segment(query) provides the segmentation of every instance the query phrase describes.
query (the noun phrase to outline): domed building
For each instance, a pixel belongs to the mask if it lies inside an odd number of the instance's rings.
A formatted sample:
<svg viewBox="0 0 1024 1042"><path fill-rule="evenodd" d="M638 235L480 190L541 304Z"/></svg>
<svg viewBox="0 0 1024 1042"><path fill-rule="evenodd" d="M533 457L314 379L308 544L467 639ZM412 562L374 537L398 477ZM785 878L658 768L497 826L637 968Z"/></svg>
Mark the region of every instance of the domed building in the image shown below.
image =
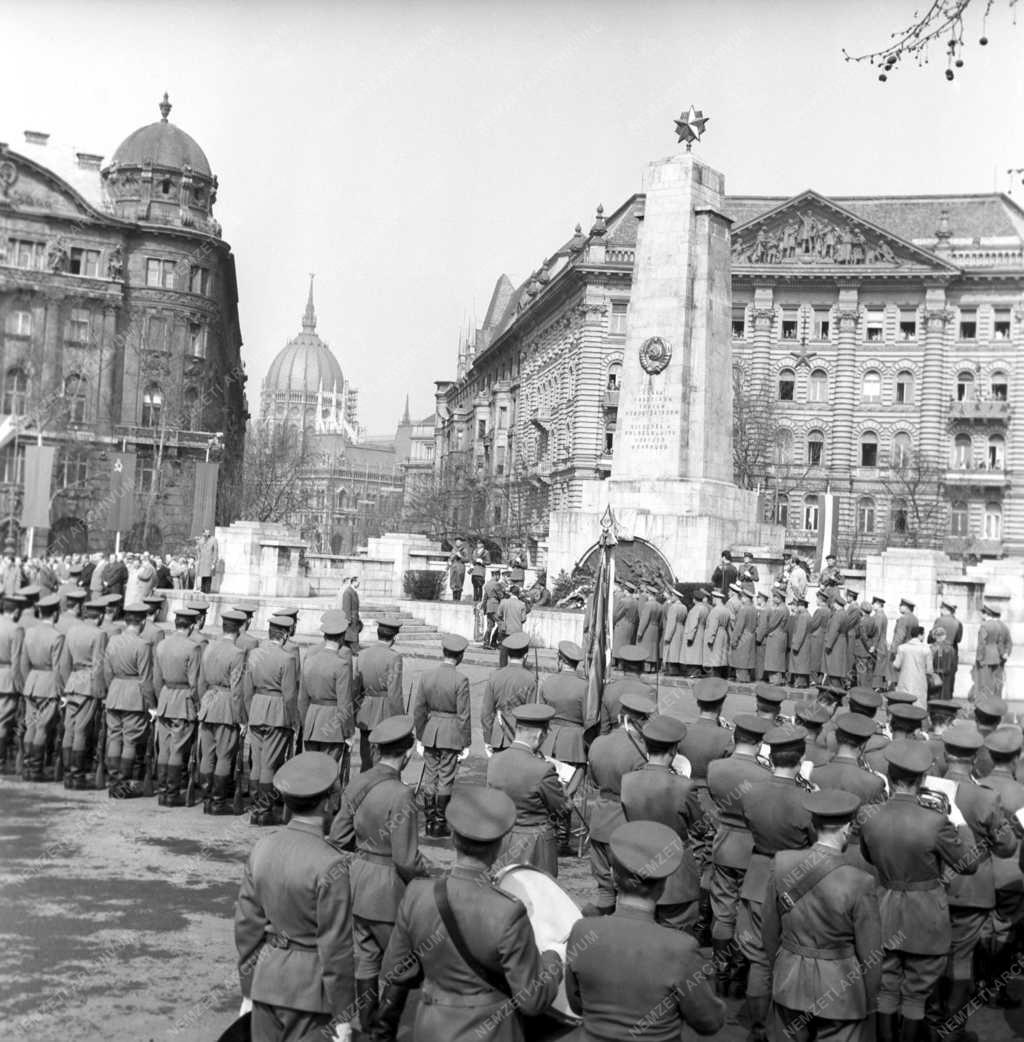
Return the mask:
<svg viewBox="0 0 1024 1042"><path fill-rule="evenodd" d="M62 553L121 548L174 551L186 547L205 526L229 523L236 515L247 414L234 256L213 215L218 183L205 152L191 136L170 121L171 103L164 94L158 120L136 129L120 143L105 166L101 154L62 147L43 132L27 131L17 146L0 144L0 413L14 421L0 437L0 536L25 548L30 525L34 550ZM33 448L41 436L43 454Z"/></svg>
<svg viewBox="0 0 1024 1042"><path fill-rule="evenodd" d="M308 299L302 321L302 331L285 346L273 360L263 382L261 397L261 418L273 428L286 424L296 431L307 435L320 434L340 435L354 443L358 436L357 409L357 393L345 379L339 362L329 347L316 332L316 317L313 298L313 279L311 275Z"/></svg>

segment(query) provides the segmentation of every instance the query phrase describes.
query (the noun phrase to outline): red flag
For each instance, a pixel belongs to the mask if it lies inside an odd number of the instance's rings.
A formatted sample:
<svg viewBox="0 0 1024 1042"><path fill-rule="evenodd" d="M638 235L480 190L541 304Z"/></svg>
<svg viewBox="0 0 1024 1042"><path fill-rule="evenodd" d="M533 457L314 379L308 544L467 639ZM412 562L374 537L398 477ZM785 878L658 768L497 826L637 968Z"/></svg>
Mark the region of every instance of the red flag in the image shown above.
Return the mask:
<svg viewBox="0 0 1024 1042"><path fill-rule="evenodd" d="M194 500L191 537L195 538L207 529L212 530L214 526L219 464L215 462L196 462L195 467Z"/></svg>
<svg viewBox="0 0 1024 1042"><path fill-rule="evenodd" d="M135 494L136 452L122 452L113 454L111 458L110 487L108 525L108 530L125 532L131 529L135 521Z"/></svg>
<svg viewBox="0 0 1024 1042"><path fill-rule="evenodd" d="M21 525L26 528L38 527L47 528L50 522L50 507L55 446L30 445L25 447L25 475Z"/></svg>

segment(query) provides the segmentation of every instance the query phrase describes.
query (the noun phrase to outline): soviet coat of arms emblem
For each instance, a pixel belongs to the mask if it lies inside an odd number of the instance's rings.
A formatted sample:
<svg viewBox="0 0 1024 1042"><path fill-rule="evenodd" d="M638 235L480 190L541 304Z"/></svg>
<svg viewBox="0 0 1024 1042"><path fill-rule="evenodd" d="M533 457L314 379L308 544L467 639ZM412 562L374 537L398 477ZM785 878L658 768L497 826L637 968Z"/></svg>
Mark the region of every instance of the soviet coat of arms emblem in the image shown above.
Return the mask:
<svg viewBox="0 0 1024 1042"><path fill-rule="evenodd" d="M639 356L642 367L647 373L654 374L661 373L667 366L671 358L671 348L661 337L651 337L644 341L639 350Z"/></svg>

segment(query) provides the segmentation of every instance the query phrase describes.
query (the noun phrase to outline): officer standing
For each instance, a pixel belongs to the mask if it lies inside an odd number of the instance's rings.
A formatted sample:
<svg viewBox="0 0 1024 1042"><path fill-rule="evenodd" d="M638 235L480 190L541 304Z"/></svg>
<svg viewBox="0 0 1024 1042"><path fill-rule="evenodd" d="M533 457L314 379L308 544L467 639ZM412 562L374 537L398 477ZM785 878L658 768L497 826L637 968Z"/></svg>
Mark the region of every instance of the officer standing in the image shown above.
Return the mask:
<svg viewBox="0 0 1024 1042"><path fill-rule="evenodd" d="M237 647L248 653L259 646L259 640L252 635L250 631L252 621L258 606L251 601L243 601L232 606L233 610L242 614L244 618L236 643Z"/></svg>
<svg viewBox="0 0 1024 1042"><path fill-rule="evenodd" d="M685 846L674 830L654 821L632 821L619 826L610 836L609 847L619 904L606 920L579 920L570 931L566 952L566 994L570 1007L583 1018L581 1039L678 1039L687 1024L700 1035L712 1035L723 1026L726 1006L712 993L695 940L685 933L658 925L655 913L668 881L674 877L685 855Z"/></svg>
<svg viewBox="0 0 1024 1042"><path fill-rule="evenodd" d="M562 980L562 961L555 951L538 952L524 904L494 887L489 874L499 854L502 839L515 823L515 805L502 791L476 786L464 786L457 789L445 813L456 851L456 863L447 877L411 882L402 899L381 972L387 984L382 995L378 1024L389 1040L396 1032L407 988L421 978L423 995L412 1032L416 1042L466 1042L486 1037L490 1042L524 1042L521 1017L538 1015L551 1005Z"/></svg>
<svg viewBox="0 0 1024 1042"><path fill-rule="evenodd" d="M673 771L672 762L688 729L680 720L664 715L656 715L648 720L641 729L648 760L640 769L626 774L621 782L621 801L626 821L654 821L671 828L683 845L683 856L677 869L667 878L664 890L656 902L655 920L661 925L693 934L697 923L701 893L700 870L691 850L691 837L709 829L693 782Z"/></svg>
<svg viewBox="0 0 1024 1042"><path fill-rule="evenodd" d="M39 600L36 606L38 616L24 634L20 654L19 674L23 678L23 696L25 701L24 764L24 781L42 781L45 755L54 738L59 717L59 707L66 677L61 666L64 637L55 627L59 608L59 596L49 595Z"/></svg>
<svg viewBox="0 0 1024 1042"><path fill-rule="evenodd" d="M146 612L144 604L126 604L124 630L109 638L104 657L104 664L108 770L115 781L109 790L113 798L131 798L143 795L141 783L146 771L146 753L151 710L156 709L156 696L153 685L152 646L141 638Z"/></svg>
<svg viewBox="0 0 1024 1042"><path fill-rule="evenodd" d="M841 790L856 795L862 805L867 806L883 803L887 796L887 784L885 778L864 766L863 753L865 744L876 732L875 723L863 715L852 713L845 713L835 718L836 753L827 763L814 766L811 775L811 782L822 789ZM857 840L859 833L855 826L853 840Z"/></svg>
<svg viewBox="0 0 1024 1042"><path fill-rule="evenodd" d="M630 691L623 694L619 719L619 727L595 739L589 750L589 775L596 792L591 808L589 824L591 869L597 888L596 902L583 907L584 916L610 915L614 911L616 899L607 845L615 829L625 821L621 803L621 781L626 774L640 769L648 760L641 742L640 731L647 719L657 711L654 701L637 692Z"/></svg>
<svg viewBox="0 0 1024 1042"><path fill-rule="evenodd" d="M756 655L755 634L757 618L753 603L753 589L745 587L737 587L740 603L730 629L729 638L730 653L729 662L737 682L746 683L753 681Z"/></svg>
<svg viewBox="0 0 1024 1042"><path fill-rule="evenodd" d="M502 864L528 864L543 870L553 877L558 876L557 839L554 826L569 810L568 802L554 767L539 752L555 710L542 703L525 703L512 709L515 731L512 745L494 754L487 765L487 785L507 793L516 807L516 822L504 839L500 859Z"/></svg>
<svg viewBox="0 0 1024 1042"><path fill-rule="evenodd" d="M837 594L831 598L829 617L826 622L823 649L822 670L826 683L844 690L849 686L848 679L849 665L847 656L848 646L843 629L845 614L841 607L841 600Z"/></svg>
<svg viewBox="0 0 1024 1042"><path fill-rule="evenodd" d="M823 673L824 644L827 625L831 614L829 593L824 589L819 589L816 594L816 606L814 611L810 616L808 627L809 659L809 676L812 682L817 683L821 680Z"/></svg>
<svg viewBox="0 0 1024 1042"><path fill-rule="evenodd" d="M356 725L359 730L361 771L367 772L373 766L369 733L383 720L389 717L402 714L404 710L403 691L403 671L401 654L394 650L394 644L401 626L401 619L389 616L377 621L377 642L360 653L355 688Z"/></svg>
<svg viewBox="0 0 1024 1042"><path fill-rule="evenodd" d="M875 1042L871 1021L880 980L881 923L873 876L844 858L860 802L856 795L840 790L827 789L803 795L803 806L810 813L817 840L809 850L782 850L776 854L765 892L762 931L764 948L773 977L772 997L781 1037L841 1038L850 1042Z"/></svg>
<svg viewBox="0 0 1024 1042"><path fill-rule="evenodd" d="M192 746L196 738L196 720L199 702L199 682L202 650L190 637L197 615L192 609L183 608L175 611L174 630L153 647L153 684L157 697L156 717L154 721L158 804L171 807L184 806L187 798L181 793L185 773L191 761Z"/></svg>
<svg viewBox="0 0 1024 1042"><path fill-rule="evenodd" d="M808 688L809 684L811 665L810 616L807 611L808 601L802 597L795 600L793 604L793 611L788 622L788 645L789 649L788 670L792 686L798 689Z"/></svg>
<svg viewBox="0 0 1024 1042"><path fill-rule="evenodd" d="M339 765L341 785L347 787L350 755L348 741L354 733L352 658L351 649L343 642L348 623L347 615L338 610L329 610L322 613L320 626L324 643L308 652L301 670L298 703L299 718L302 722L304 747L308 750L319 751L331 756Z"/></svg>
<svg viewBox="0 0 1024 1042"><path fill-rule="evenodd" d="M502 644L509 656L509 665L496 669L487 680L481 706L481 727L485 749L488 755L510 745L514 739L514 723L511 717L512 710L519 705L536 700L537 684L535 676L527 669L525 658L531 641L527 633L517 633L506 637Z"/></svg>
<svg viewBox="0 0 1024 1042"><path fill-rule="evenodd" d="M582 649L572 641L561 641L558 646L557 670L555 674L546 676L541 683L540 700L555 710L541 751L543 755L579 767L586 763L583 735L588 687L586 680L576 672L583 655Z"/></svg>
<svg viewBox="0 0 1024 1042"><path fill-rule="evenodd" d="M764 617L765 672L771 685L781 686L786 682L788 666L788 631L789 613L785 603L785 592L777 587L772 590L772 605Z"/></svg>
<svg viewBox="0 0 1024 1042"><path fill-rule="evenodd" d="M443 660L439 666L422 674L413 705L416 738L423 747L424 766L421 782L426 820L426 837L441 838L448 835L445 812L451 796L460 759L469 749L472 741L470 686L468 677L458 670L469 642L464 637L454 634L443 634L441 640Z"/></svg>
<svg viewBox="0 0 1024 1042"><path fill-rule="evenodd" d="M705 645L704 638L707 620L710 610L708 603L708 591L702 588L693 591L693 605L687 614L683 627L683 641L681 655L683 675L692 678L701 676L703 671L703 656Z"/></svg>
<svg viewBox="0 0 1024 1042"><path fill-rule="evenodd" d="M87 591L75 588L68 591L62 598L64 603L60 610L60 615L55 625L58 631L66 635L72 626L82 619L82 606L88 595Z"/></svg>
<svg viewBox="0 0 1024 1042"><path fill-rule="evenodd" d="M354 1004L352 922L348 859L324 841L324 815L330 792L337 782L337 762L322 753L307 752L290 760L275 774L274 783L292 814L288 825L259 839L249 857L235 909L235 939L244 1012L251 1010L253 1042L286 1042L316 1035L326 1042L349 1042Z"/></svg>
<svg viewBox="0 0 1024 1042"><path fill-rule="evenodd" d="M606 682L602 696L600 711L600 734L607 734L617 725L622 695L629 690L642 692L657 703L657 693L643 675L643 651L638 645L626 645L619 649L619 665L622 675Z"/></svg>
<svg viewBox="0 0 1024 1042"><path fill-rule="evenodd" d="M677 676L682 674L684 660L683 655L685 624L688 612L680 589L677 585L670 592L670 598L665 610L662 644L662 658L667 675Z"/></svg>
<svg viewBox="0 0 1024 1042"><path fill-rule="evenodd" d="M299 726L297 665L294 657L283 648L290 626L290 619L273 615L269 621L269 639L247 653L242 688L252 760L251 775L257 782L258 790L251 807L250 824L261 826L277 824L278 797L273 787L273 778L277 771L291 755L296 732Z"/></svg>
<svg viewBox="0 0 1024 1042"><path fill-rule="evenodd" d="M1004 682L1005 664L1013 649L1008 630L1001 621L999 610L985 603L981 609L983 617L977 636L976 661L974 671L975 690L977 695L986 694L1001 696Z"/></svg>
<svg viewBox="0 0 1024 1042"><path fill-rule="evenodd" d="M914 632L921 625L915 613L915 603L903 597L899 603L899 614L896 620L890 646L890 658L894 658L897 650L902 644L909 642Z"/></svg>
<svg viewBox="0 0 1024 1042"><path fill-rule="evenodd" d="M393 930L398 908L409 881L428 872L418 847L418 821L414 791L401 781L402 772L409 762L414 743L412 718L400 715L385 719L371 732L370 743L378 748L378 760L369 771L359 774L342 793L340 809L331 826L328 841L338 849L355 853L349 869L352 904L356 994L361 1030L369 1031L377 1010L381 964Z"/></svg>
<svg viewBox="0 0 1024 1042"><path fill-rule="evenodd" d="M106 634L98 628L103 610L102 602L91 601L85 608L85 619L79 618L65 635L62 653L61 673L67 677L64 689L67 705L65 710L63 748L62 753L65 757L65 787L71 789L88 789L93 787L86 777L87 764L94 727L106 693L104 662L107 640Z"/></svg>
<svg viewBox="0 0 1024 1042"><path fill-rule="evenodd" d="M728 673L728 651L729 629L731 621L731 613L724 603L725 593L717 587L711 590L713 605L706 619L704 635L703 666L704 674L709 676L713 675L726 678Z"/></svg>
<svg viewBox="0 0 1024 1042"><path fill-rule="evenodd" d="M870 686L876 690L885 690L891 682L891 662L888 638L888 618L885 611L885 599L874 595L871 600L873 615L875 622L875 667L873 677Z"/></svg>
<svg viewBox="0 0 1024 1042"><path fill-rule="evenodd" d="M185 607L194 611L197 613L195 623L190 638L199 645L204 646L209 643L210 639L209 635L203 631L207 619L208 605L205 601L187 601Z"/></svg>
<svg viewBox="0 0 1024 1042"><path fill-rule="evenodd" d="M7 765L9 748L18 742L18 720L21 695L20 654L24 631L18 624L18 616L24 602L20 595L4 593L2 600L2 613L0 617L0 773L9 773Z"/></svg>

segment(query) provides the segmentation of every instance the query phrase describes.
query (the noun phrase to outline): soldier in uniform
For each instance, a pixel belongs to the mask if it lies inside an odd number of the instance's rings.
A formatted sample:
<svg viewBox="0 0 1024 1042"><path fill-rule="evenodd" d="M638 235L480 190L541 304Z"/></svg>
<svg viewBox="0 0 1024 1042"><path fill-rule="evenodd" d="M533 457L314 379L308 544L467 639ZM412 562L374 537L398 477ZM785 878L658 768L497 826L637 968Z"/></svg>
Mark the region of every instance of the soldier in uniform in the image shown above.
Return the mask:
<svg viewBox="0 0 1024 1042"><path fill-rule="evenodd" d="M62 603L59 617L55 625L58 631L66 635L72 626L82 619L82 607L88 595L86 590L75 588L67 591L61 599Z"/></svg>
<svg viewBox="0 0 1024 1042"><path fill-rule="evenodd" d="M797 723L804 728L807 733L803 758L803 762L808 762L813 766L823 765L830 760L831 756L821 737L823 727L830 719L831 714L819 701L805 701L796 703L794 710L794 716Z"/></svg>
<svg viewBox="0 0 1024 1042"><path fill-rule="evenodd" d="M847 657L848 645L843 628L846 616L840 605L840 600L837 595L832 598L830 614L826 624L823 646L822 672L827 684L844 689L849 686L848 679L849 666Z"/></svg>
<svg viewBox="0 0 1024 1042"><path fill-rule="evenodd" d="M162 610L166 599L160 594L151 594L143 598L143 602L147 607L147 618L141 634L142 638L155 646L165 637L165 631L157 624L157 618Z"/></svg>
<svg viewBox="0 0 1024 1042"><path fill-rule="evenodd" d="M885 777L866 767L863 760L865 743L876 734L875 724L868 717L852 712L842 714L835 719L836 752L827 763L818 765L813 768L810 781L821 789L836 789L846 791L856 796L865 807L884 802L887 795L887 785ZM858 839L858 831L855 827L854 839Z"/></svg>
<svg viewBox="0 0 1024 1042"><path fill-rule="evenodd" d="M877 690L885 690L891 684L891 663L890 648L888 640L888 618L885 611L885 599L874 595L871 600L873 616L875 623L875 667L873 677L870 686Z"/></svg>
<svg viewBox="0 0 1024 1042"><path fill-rule="evenodd" d="M1004 681L1005 665L1012 651L1012 642L1009 637L1009 632L1000 619L1000 611L987 603L981 609L983 617L977 636L976 661L974 671L974 688L977 695L988 694L1001 696Z"/></svg>
<svg viewBox="0 0 1024 1042"><path fill-rule="evenodd" d="M818 585L826 590L830 587L838 587L842 585L843 580L841 571L837 564L837 558L833 553L826 555L826 566L820 574Z"/></svg>
<svg viewBox="0 0 1024 1042"><path fill-rule="evenodd" d="M683 843L683 856L677 869L667 879L664 891L657 900L655 918L659 924L693 934L698 919L701 890L700 869L692 853L690 840L694 833L706 831L708 825L693 782L673 771L672 763L687 729L685 724L671 716L657 715L650 718L641 729L648 760L640 769L626 774L621 781L621 804L626 821L655 821L671 829Z"/></svg>
<svg viewBox="0 0 1024 1042"><path fill-rule="evenodd" d="M468 677L458 670L469 642L464 637L454 634L443 634L441 640L443 659L441 665L422 674L413 706L413 715L416 736L423 749L424 764L421 782L426 820L426 837L441 838L448 836L445 812L451 797L460 758L469 751L472 739L470 685Z"/></svg>
<svg viewBox="0 0 1024 1042"><path fill-rule="evenodd" d="M773 857L779 850L798 850L811 846L816 838L809 813L801 800L808 786L799 779L799 765L804 752L806 733L803 728L795 726L771 727L763 739L770 751L772 774L759 785L746 790L740 797L743 818L753 837L753 852L742 883L736 931L737 944L749 963L746 996L751 1042L764 1042L772 990L771 967L762 941L762 914Z"/></svg>
<svg viewBox="0 0 1024 1042"><path fill-rule="evenodd" d="M757 618L753 603L753 591L745 587L738 587L740 604L730 629L729 638L729 663L734 673L736 681L742 683L749 683L753 681L756 655L755 638Z"/></svg>
<svg viewBox="0 0 1024 1042"><path fill-rule="evenodd" d="M126 625L123 615L123 595L116 593L109 593L104 595L105 609L105 615L100 628L104 630L110 638L122 632Z"/></svg>
<svg viewBox="0 0 1024 1042"><path fill-rule="evenodd" d="M231 606L233 611L241 613L245 620L242 625L235 645L247 653L258 647L261 642L250 633L251 624L258 606L247 600Z"/></svg>
<svg viewBox="0 0 1024 1042"><path fill-rule="evenodd" d="M677 586L671 590L671 597L666 605L662 641L662 658L666 675L678 676L682 674L684 661L683 654L685 625L688 612L680 591Z"/></svg>
<svg viewBox="0 0 1024 1042"><path fill-rule="evenodd" d="M42 781L45 756L56 732L60 704L66 679L61 662L65 636L55 628L60 600L56 595L49 595L39 600L36 606L38 617L24 635L20 651L19 675L22 679L25 704L24 762L24 781Z"/></svg>
<svg viewBox="0 0 1024 1042"><path fill-rule="evenodd" d="M963 625L955 616L956 606L949 602L941 602L940 607L940 616L934 620L929 638L929 644L933 641L934 631L941 630L945 635L947 644L959 655L959 646L963 637ZM951 694L942 697L950 697Z"/></svg>
<svg viewBox="0 0 1024 1042"><path fill-rule="evenodd" d="M175 610L174 631L153 645L153 686L157 696L156 716L154 722L158 805L173 807L186 805L186 798L182 791L183 783L187 786L185 774L191 759L192 744L196 739L196 721L199 702L199 684L202 650L190 637L198 613L186 608Z"/></svg>
<svg viewBox="0 0 1024 1042"><path fill-rule="evenodd" d="M643 651L637 645L626 645L619 650L619 663L622 676L606 682L602 696L600 712L600 734L608 734L617 724L622 695L627 691L640 691L657 703L657 692L643 676Z"/></svg>
<svg viewBox="0 0 1024 1042"><path fill-rule="evenodd" d="M554 767L538 752L555 711L550 705L530 702L512 708L515 730L512 744L494 755L487 765L487 786L505 791L516 806L516 821L511 831L504 837L499 862L503 864L528 864L543 870L553 877L558 875L557 840L554 824L568 813L569 805Z"/></svg>
<svg viewBox="0 0 1024 1042"><path fill-rule="evenodd" d="M693 592L693 605L687 614L683 627L682 659L683 675L691 678L701 676L703 671L703 656L705 645L704 637L707 619L710 612L708 604L708 592L701 587Z"/></svg>
<svg viewBox="0 0 1024 1042"><path fill-rule="evenodd" d="M609 841L619 905L607 920L577 922L570 932L566 952L566 995L571 1008L582 1017L581 1039L678 1039L687 1025L700 1035L713 1035L724 1025L725 1005L712 993L695 940L687 934L656 923L657 906L670 880L674 880L685 855L685 847L674 829L653 821L631 821L616 828Z"/></svg>
<svg viewBox="0 0 1024 1042"><path fill-rule="evenodd" d="M354 853L349 872L352 904L356 994L361 1030L368 1033L377 1011L380 970L406 886L413 879L427 874L427 866L418 848L418 820L414 791L400 779L412 753L414 742L412 717L397 715L381 721L370 735L370 743L378 748L378 759L369 771L358 774L342 794L340 808L330 828L328 841L338 849Z"/></svg>
<svg viewBox="0 0 1024 1042"><path fill-rule="evenodd" d="M640 603L636 638L635 642L643 651L644 668L647 673L656 673L659 668L659 653L661 641L662 621L661 606L653 590L649 588Z"/></svg>
<svg viewBox="0 0 1024 1042"><path fill-rule="evenodd" d="M785 850L777 852L765 892L762 928L763 946L773 975L772 996L780 1037L875 1042L871 1021L880 979L881 924L874 877L844 857L859 804L858 797L846 791L829 789L803 795L803 805L810 814L817 840L809 850Z"/></svg>
<svg viewBox="0 0 1024 1042"><path fill-rule="evenodd" d="M509 656L509 665L495 670L487 680L481 706L481 727L485 750L488 755L510 745L514 739L514 724L510 714L516 706L536 700L537 684L535 676L526 667L526 655L531 641L526 633L516 633L505 638L503 645Z"/></svg>
<svg viewBox="0 0 1024 1042"><path fill-rule="evenodd" d="M285 651L295 658L299 676L301 677L301 645L294 638L297 628L297 621L299 609L295 607L288 606L275 608L272 614L289 619L290 623L286 640L283 646Z"/></svg>
<svg viewBox="0 0 1024 1042"><path fill-rule="evenodd" d="M338 609L322 612L320 627L323 633L323 644L308 651L300 672L298 711L302 726L304 746L307 750L324 752L338 762L341 784L347 787L349 772L349 739L354 735L352 652L343 640L348 624L348 617ZM287 641L283 649L290 651Z"/></svg>
<svg viewBox="0 0 1024 1042"><path fill-rule="evenodd" d="M504 590L496 572L483 586L481 603L487 622L482 644L484 648L495 648L497 645L499 625L498 617Z"/></svg>
<svg viewBox="0 0 1024 1042"><path fill-rule="evenodd" d="M549 724L547 735L540 749L543 755L580 767L586 763L583 734L588 686L586 680L577 673L577 667L582 658L582 649L572 641L561 641L558 646L557 672L544 678L541 683L540 700L554 709L554 715Z"/></svg>
<svg viewBox="0 0 1024 1042"><path fill-rule="evenodd" d="M525 1042L521 1017L537 1015L549 1007L562 983L562 961L555 951L538 952L524 904L494 887L488 875L498 857L503 836L512 828L516 815L514 803L501 791L475 786L458 788L445 812L456 852L456 862L449 875L435 880L413 880L404 893L382 968L382 976L388 983L382 994L378 1026L382 1038L391 1039L396 1032L407 989L421 978L423 993L412 1032L416 1042L468 1042L486 1037L490 1042Z"/></svg>
<svg viewBox="0 0 1024 1042"><path fill-rule="evenodd" d="M32 584L21 587L18 591L19 596L23 599L24 603L19 622L22 628L26 630L38 622L37 605L44 588L40 586Z"/></svg>
<svg viewBox="0 0 1024 1042"><path fill-rule="evenodd" d="M640 730L648 718L656 712L656 703L637 691L628 691L622 696L618 727L607 734L599 736L590 747L588 759L590 780L596 790L589 821L591 867L597 888L596 902L583 907L584 916L611 915L615 906L615 895L608 852L608 843L614 830L625 821L621 803L621 783L623 776L642 767L646 761L646 753L641 743Z"/></svg>
<svg viewBox="0 0 1024 1042"><path fill-rule="evenodd" d="M894 658L897 651L901 645L910 641L915 629L920 626L915 610L916 605L904 597L899 604L899 613L896 620L890 645L890 659Z"/></svg>
<svg viewBox="0 0 1024 1042"><path fill-rule="evenodd" d="M892 797L862 819L860 843L862 856L877 872L882 930L882 974L878 997L876 1022L878 1042L925 1042L924 1016L926 1000L943 972L951 944L949 907L942 876L945 868L974 872L980 853L974 849L971 831L965 824L957 829L933 801L920 799L921 780L931 767L932 756L924 742L891 743L886 752ZM897 1036L897 1017L903 1015L902 1033Z"/></svg>
<svg viewBox="0 0 1024 1042"><path fill-rule="evenodd" d="M314 1036L327 1042L347 1042L351 1037L351 1022L354 1009L352 919L348 859L324 841L323 820L330 793L337 783L337 762L320 752L307 752L290 760L275 775L274 782L292 816L286 826L259 839L249 857L235 909L235 937L244 1012L251 1010L253 1042L293 1042Z"/></svg>
<svg viewBox="0 0 1024 1042"><path fill-rule="evenodd" d="M260 826L277 824L279 799L273 785L273 778L277 771L291 755L296 732L299 726L297 665L294 657L283 648L290 625L290 619L272 615L269 621L269 639L249 652L243 672L242 690L252 757L251 776L257 780L258 790L251 807L250 824Z"/></svg>
<svg viewBox="0 0 1024 1042"><path fill-rule="evenodd" d="M393 647L401 626L400 618L388 616L377 622L377 641L359 654L359 671L355 680L356 725L359 731L361 771L366 773L373 765L369 734L382 720L404 712L402 657Z"/></svg>
<svg viewBox="0 0 1024 1042"><path fill-rule="evenodd" d="M993 695L980 694L973 704L972 721L961 721L965 726L978 732L983 741L975 757L972 772L973 778L978 779L986 777L992 771L992 760L984 743L985 739L999 728L1008 711L1008 705L1003 699Z"/></svg>
<svg viewBox="0 0 1024 1042"><path fill-rule="evenodd" d="M211 640L209 635L203 632L207 618L208 608L208 604L204 601L187 601L185 607L196 612L195 624L189 639L204 647Z"/></svg>
<svg viewBox="0 0 1024 1042"><path fill-rule="evenodd" d="M714 602L705 624L703 662L704 674L709 676L713 675L726 678L728 674L728 644L731 615L724 603L725 593L717 587L710 592Z"/></svg>
<svg viewBox="0 0 1024 1042"><path fill-rule="evenodd" d="M7 765L9 748L18 742L18 721L21 696L20 653L24 631L18 624L18 617L24 602L20 595L4 593L2 600L2 613L0 617L0 774L10 773Z"/></svg>
<svg viewBox="0 0 1024 1042"><path fill-rule="evenodd" d="M816 610L811 614L808 626L809 660L809 676L815 684L822 678L823 672L824 646L825 637L828 621L831 614L829 593L824 589L819 589L816 594Z"/></svg>
<svg viewBox="0 0 1024 1042"><path fill-rule="evenodd" d="M878 743L864 754L864 762L873 771L884 772L886 768L885 751L890 741L912 740L916 741L925 739L921 729L926 716L926 711L923 707L902 702L897 702L890 705L888 726L890 738L883 743Z"/></svg>
<svg viewBox="0 0 1024 1042"><path fill-rule="evenodd" d="M792 687L800 689L807 688L809 684L811 665L809 630L811 618L807 611L808 601L802 597L793 602L793 611L787 623L788 659L788 671Z"/></svg>
<svg viewBox="0 0 1024 1042"><path fill-rule="evenodd" d="M856 685L868 687L874 686L879 621L870 604L866 601L858 605L862 614L854 631L855 637L853 645L854 653L853 661L854 669L854 681Z"/></svg>
<svg viewBox="0 0 1024 1042"><path fill-rule="evenodd" d="M142 783L146 770L146 754L150 712L157 707L153 681L152 646L140 638L146 612L145 605L134 603L125 606L124 630L110 637L104 656L104 664L108 771L113 781L108 794L115 798L130 798L142 795Z"/></svg>
<svg viewBox="0 0 1024 1042"><path fill-rule="evenodd" d="M848 676L851 686L858 683L856 666L860 625L863 619L863 614L859 600L859 594L854 590L848 588L845 592L847 601L843 611L843 632L847 641L847 652Z"/></svg>
<svg viewBox="0 0 1024 1042"><path fill-rule="evenodd" d="M790 616L785 603L785 592L776 587L772 592L772 605L765 618L765 671L771 684L779 686L786 684L788 666L788 624Z"/></svg>
<svg viewBox="0 0 1024 1042"><path fill-rule="evenodd" d="M235 644L245 617L243 613L229 610L221 614L222 636L208 643L202 652L199 688L200 704L198 715L200 751L200 782L204 792L204 814L230 814L233 809L228 801L240 736L239 730L245 723L245 709L242 693L242 682L246 653Z"/></svg>
<svg viewBox="0 0 1024 1042"><path fill-rule="evenodd" d="M930 699L927 704L930 727L926 737L926 741L933 757L933 765L930 773L944 778L946 771L945 749L942 740L942 734L958 720L960 705L955 700Z"/></svg>
<svg viewBox="0 0 1024 1042"><path fill-rule="evenodd" d="M61 672L67 678L64 688L66 703L62 754L65 759L65 787L71 789L91 789L92 785L87 776L88 760L98 713L102 707L106 692L104 664L108 636L98 627L104 608L101 601L90 601L85 608L85 618L77 618L65 635L62 653Z"/></svg>

